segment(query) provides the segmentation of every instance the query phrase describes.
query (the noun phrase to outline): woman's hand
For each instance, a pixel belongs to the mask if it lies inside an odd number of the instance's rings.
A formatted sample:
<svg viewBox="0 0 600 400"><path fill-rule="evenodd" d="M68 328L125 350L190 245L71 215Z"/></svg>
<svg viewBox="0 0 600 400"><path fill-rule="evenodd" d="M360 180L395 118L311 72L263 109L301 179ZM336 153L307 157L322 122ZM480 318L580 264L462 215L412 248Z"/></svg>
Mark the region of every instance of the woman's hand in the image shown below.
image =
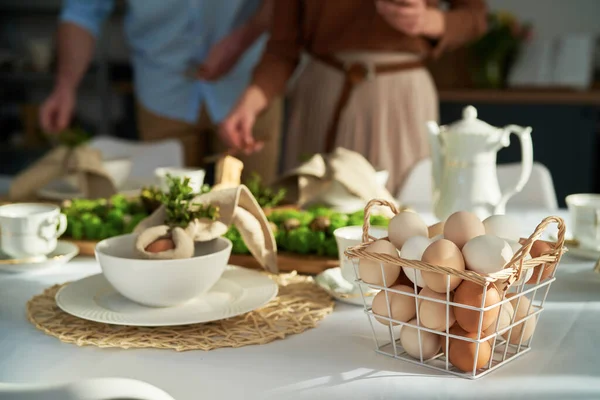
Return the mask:
<svg viewBox="0 0 600 400"><path fill-rule="evenodd" d="M442 12L434 8L428 8L425 0L376 0L376 8L379 13L393 28L410 36L426 36L432 38L438 38L443 34L444 28L444 21Z"/></svg>
<svg viewBox="0 0 600 400"><path fill-rule="evenodd" d="M221 123L219 127L219 135L221 139L230 149L233 154L241 151L249 155L262 149L263 143L255 140L252 134L252 130L257 116L267 105L266 98L263 92L258 88L254 86L250 86L245 92L238 103L229 115Z"/></svg>
<svg viewBox="0 0 600 400"><path fill-rule="evenodd" d="M76 95L74 90L70 88L57 87L41 106L39 114L40 123L43 131L49 133L59 133L69 126L74 111Z"/></svg>

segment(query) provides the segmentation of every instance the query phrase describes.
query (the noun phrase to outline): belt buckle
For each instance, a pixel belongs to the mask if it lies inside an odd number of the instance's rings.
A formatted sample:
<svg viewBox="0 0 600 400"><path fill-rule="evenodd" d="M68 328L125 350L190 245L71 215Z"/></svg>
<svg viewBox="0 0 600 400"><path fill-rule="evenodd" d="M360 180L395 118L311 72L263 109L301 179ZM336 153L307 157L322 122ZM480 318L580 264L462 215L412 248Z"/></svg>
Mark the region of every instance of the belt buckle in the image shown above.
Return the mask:
<svg viewBox="0 0 600 400"><path fill-rule="evenodd" d="M365 80L370 80L375 78L375 68L373 64L361 61L345 62L344 65L344 69L346 73L350 76L352 80L356 81L355 83Z"/></svg>

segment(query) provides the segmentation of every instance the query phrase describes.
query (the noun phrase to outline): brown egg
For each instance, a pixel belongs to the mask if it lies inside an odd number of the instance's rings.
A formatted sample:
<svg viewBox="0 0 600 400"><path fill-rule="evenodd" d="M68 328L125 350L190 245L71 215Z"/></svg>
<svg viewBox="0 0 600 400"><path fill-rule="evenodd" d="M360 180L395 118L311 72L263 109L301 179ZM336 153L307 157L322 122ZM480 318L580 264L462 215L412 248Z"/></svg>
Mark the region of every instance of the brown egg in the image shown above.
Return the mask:
<svg viewBox="0 0 600 400"><path fill-rule="evenodd" d="M447 326L449 327L453 325L455 321L454 311L452 306L448 306L448 323L446 323L446 308L447 308L446 304L422 299L419 302L419 321L424 327L436 330L445 331ZM426 287L419 294L422 296L439 300L446 301L446 294L438 293ZM452 301L453 296L451 293L450 297L450 301Z"/></svg>
<svg viewBox="0 0 600 400"><path fill-rule="evenodd" d="M446 220L443 233L445 238L455 243L458 247L460 249L471 239L477 236L484 235L485 233L485 228L483 224L475 214L464 211L460 211L454 213Z"/></svg>
<svg viewBox="0 0 600 400"><path fill-rule="evenodd" d="M490 327L496 320L499 314L500 307L496 307L484 312L462 308L458 306L454 306L454 313L458 324L466 331L472 333L477 333L481 316L483 312L483 317L481 326L482 332ZM468 281L463 281L456 290L454 296L454 302L474 307L481 308L484 288L478 284ZM501 297L494 285L489 285L486 290L485 303L485 307L493 305L501 301Z"/></svg>
<svg viewBox="0 0 600 400"><path fill-rule="evenodd" d="M414 236L419 236L428 237L428 229L425 223L417 213L406 211L396 215L389 221L388 230L389 241L399 250L400 250L407 239Z"/></svg>
<svg viewBox="0 0 600 400"><path fill-rule="evenodd" d="M175 245L174 241L170 238L160 238L149 244L145 249L146 251L152 253L158 253L174 249Z"/></svg>
<svg viewBox="0 0 600 400"><path fill-rule="evenodd" d="M381 262L364 259L360 259L358 268L359 276L365 283L370 284L389 287L393 285L396 280L399 276L401 268L400 266L392 264L383 263L383 273L382 275ZM377 240L364 249L369 252L376 253L385 254L398 257L398 253L394 245L385 240ZM384 276L385 278L385 286L384 283Z"/></svg>
<svg viewBox="0 0 600 400"><path fill-rule="evenodd" d="M455 324L449 329L449 333L453 335L466 337L468 333L457 324ZM443 353L446 353L446 336L442 335L440 340L441 342L441 348ZM449 337L447 341L453 340L453 338Z"/></svg>
<svg viewBox="0 0 600 400"><path fill-rule="evenodd" d="M523 323L517 325L512 328L512 334L510 329L503 333L503 337L508 340L510 334L510 344L526 343L533 334L537 323L537 316L532 316ZM515 311L515 322L521 320L526 316L535 312L536 310L532 305L530 308L531 302L525 295L521 295L520 302L518 297L510 301ZM505 296L508 298L516 297L517 293L510 293ZM523 335L521 340L521 334Z"/></svg>
<svg viewBox="0 0 600 400"><path fill-rule="evenodd" d="M540 279L540 282L550 277L554 273L555 265L550 263L545 263L535 267L533 274L526 284L536 284ZM545 241L538 240L534 242L530 252L531 257L534 258L541 256L544 253L546 253L552 250L552 243ZM524 239L521 240L525 241Z"/></svg>
<svg viewBox="0 0 600 400"><path fill-rule="evenodd" d="M457 339L449 339L448 361L457 368L465 372L472 373L474 365L476 369L485 367L489 362L492 355L490 341L480 342L473 342ZM466 333L464 336L471 339L477 339L477 334L473 333ZM477 346L479 346L479 350L477 351ZM477 352L477 361L475 358Z"/></svg>
<svg viewBox="0 0 600 400"><path fill-rule="evenodd" d="M461 271L465 271L465 263L461 252L457 246L451 241L444 239L440 239L427 247L422 257L422 261L432 265L443 266ZM452 290L456 288L462 280L460 277L427 271L422 271L422 276L427 286L434 291L440 293L446 293L447 289L447 277L450 276L450 284L449 289Z"/></svg>
<svg viewBox="0 0 600 400"><path fill-rule="evenodd" d="M439 235L443 234L445 222L439 222L435 224L428 227L428 230L429 238L432 238Z"/></svg>
<svg viewBox="0 0 600 400"><path fill-rule="evenodd" d="M374 314L385 316L397 321L406 322L414 318L416 314L415 298L410 296L403 295L389 291L387 293L387 299L389 299L389 308L391 311L391 317L389 316L385 290L378 293L374 296L372 304L372 310ZM409 293L414 293L414 289L411 287L403 285L397 285L390 288L396 290ZM375 317L376 320L382 324L389 326L389 321ZM393 325L398 325L398 323L392 322Z"/></svg>

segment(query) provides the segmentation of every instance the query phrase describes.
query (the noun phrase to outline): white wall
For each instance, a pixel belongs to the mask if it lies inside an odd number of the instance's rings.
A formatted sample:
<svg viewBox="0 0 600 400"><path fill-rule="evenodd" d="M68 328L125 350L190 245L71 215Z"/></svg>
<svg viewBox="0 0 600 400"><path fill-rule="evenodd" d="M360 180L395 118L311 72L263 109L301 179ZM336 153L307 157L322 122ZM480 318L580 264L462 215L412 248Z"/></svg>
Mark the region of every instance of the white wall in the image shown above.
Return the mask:
<svg viewBox="0 0 600 400"><path fill-rule="evenodd" d="M533 24L534 36L546 38L566 33L592 33L600 37L600 0L486 0L491 10L504 10L512 12L521 20L528 21Z"/></svg>

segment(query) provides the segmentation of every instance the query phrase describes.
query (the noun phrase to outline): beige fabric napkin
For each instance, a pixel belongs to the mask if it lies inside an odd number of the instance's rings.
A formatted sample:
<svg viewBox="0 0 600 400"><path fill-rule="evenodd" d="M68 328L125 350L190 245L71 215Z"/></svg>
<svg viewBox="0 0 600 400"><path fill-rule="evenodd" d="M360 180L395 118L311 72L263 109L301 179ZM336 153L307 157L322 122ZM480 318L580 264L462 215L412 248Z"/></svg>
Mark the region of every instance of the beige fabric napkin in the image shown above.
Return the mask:
<svg viewBox="0 0 600 400"><path fill-rule="evenodd" d="M250 252L264 268L273 273L278 273L277 258L277 249L274 235L263 211L248 188L243 185L233 188L226 188L209 192L195 197L189 204L209 204L219 207L219 218L215 221L206 219L196 221L185 230L193 236L194 241L209 241L224 234L232 223L239 231ZM151 215L139 223L135 230L141 237L143 232L157 226L164 225L167 216L163 205Z"/></svg>
<svg viewBox="0 0 600 400"><path fill-rule="evenodd" d="M319 154L315 155L308 161L297 168L286 173L276 185L286 188L288 195L288 200L301 206L309 204L317 199L330 188L334 181L341 183L350 194L366 202L374 198L384 199L396 203L393 197L385 187L380 186L377 182L376 171L372 165L359 153L342 148L338 148L330 155Z"/></svg>
<svg viewBox="0 0 600 400"><path fill-rule="evenodd" d="M116 188L113 181L103 168L101 151L85 146L79 146L73 149L65 146L60 146L51 151L15 178L9 190L10 201L23 201L35 198L38 190L57 178L76 173L78 188L86 198L106 198L116 193Z"/></svg>

